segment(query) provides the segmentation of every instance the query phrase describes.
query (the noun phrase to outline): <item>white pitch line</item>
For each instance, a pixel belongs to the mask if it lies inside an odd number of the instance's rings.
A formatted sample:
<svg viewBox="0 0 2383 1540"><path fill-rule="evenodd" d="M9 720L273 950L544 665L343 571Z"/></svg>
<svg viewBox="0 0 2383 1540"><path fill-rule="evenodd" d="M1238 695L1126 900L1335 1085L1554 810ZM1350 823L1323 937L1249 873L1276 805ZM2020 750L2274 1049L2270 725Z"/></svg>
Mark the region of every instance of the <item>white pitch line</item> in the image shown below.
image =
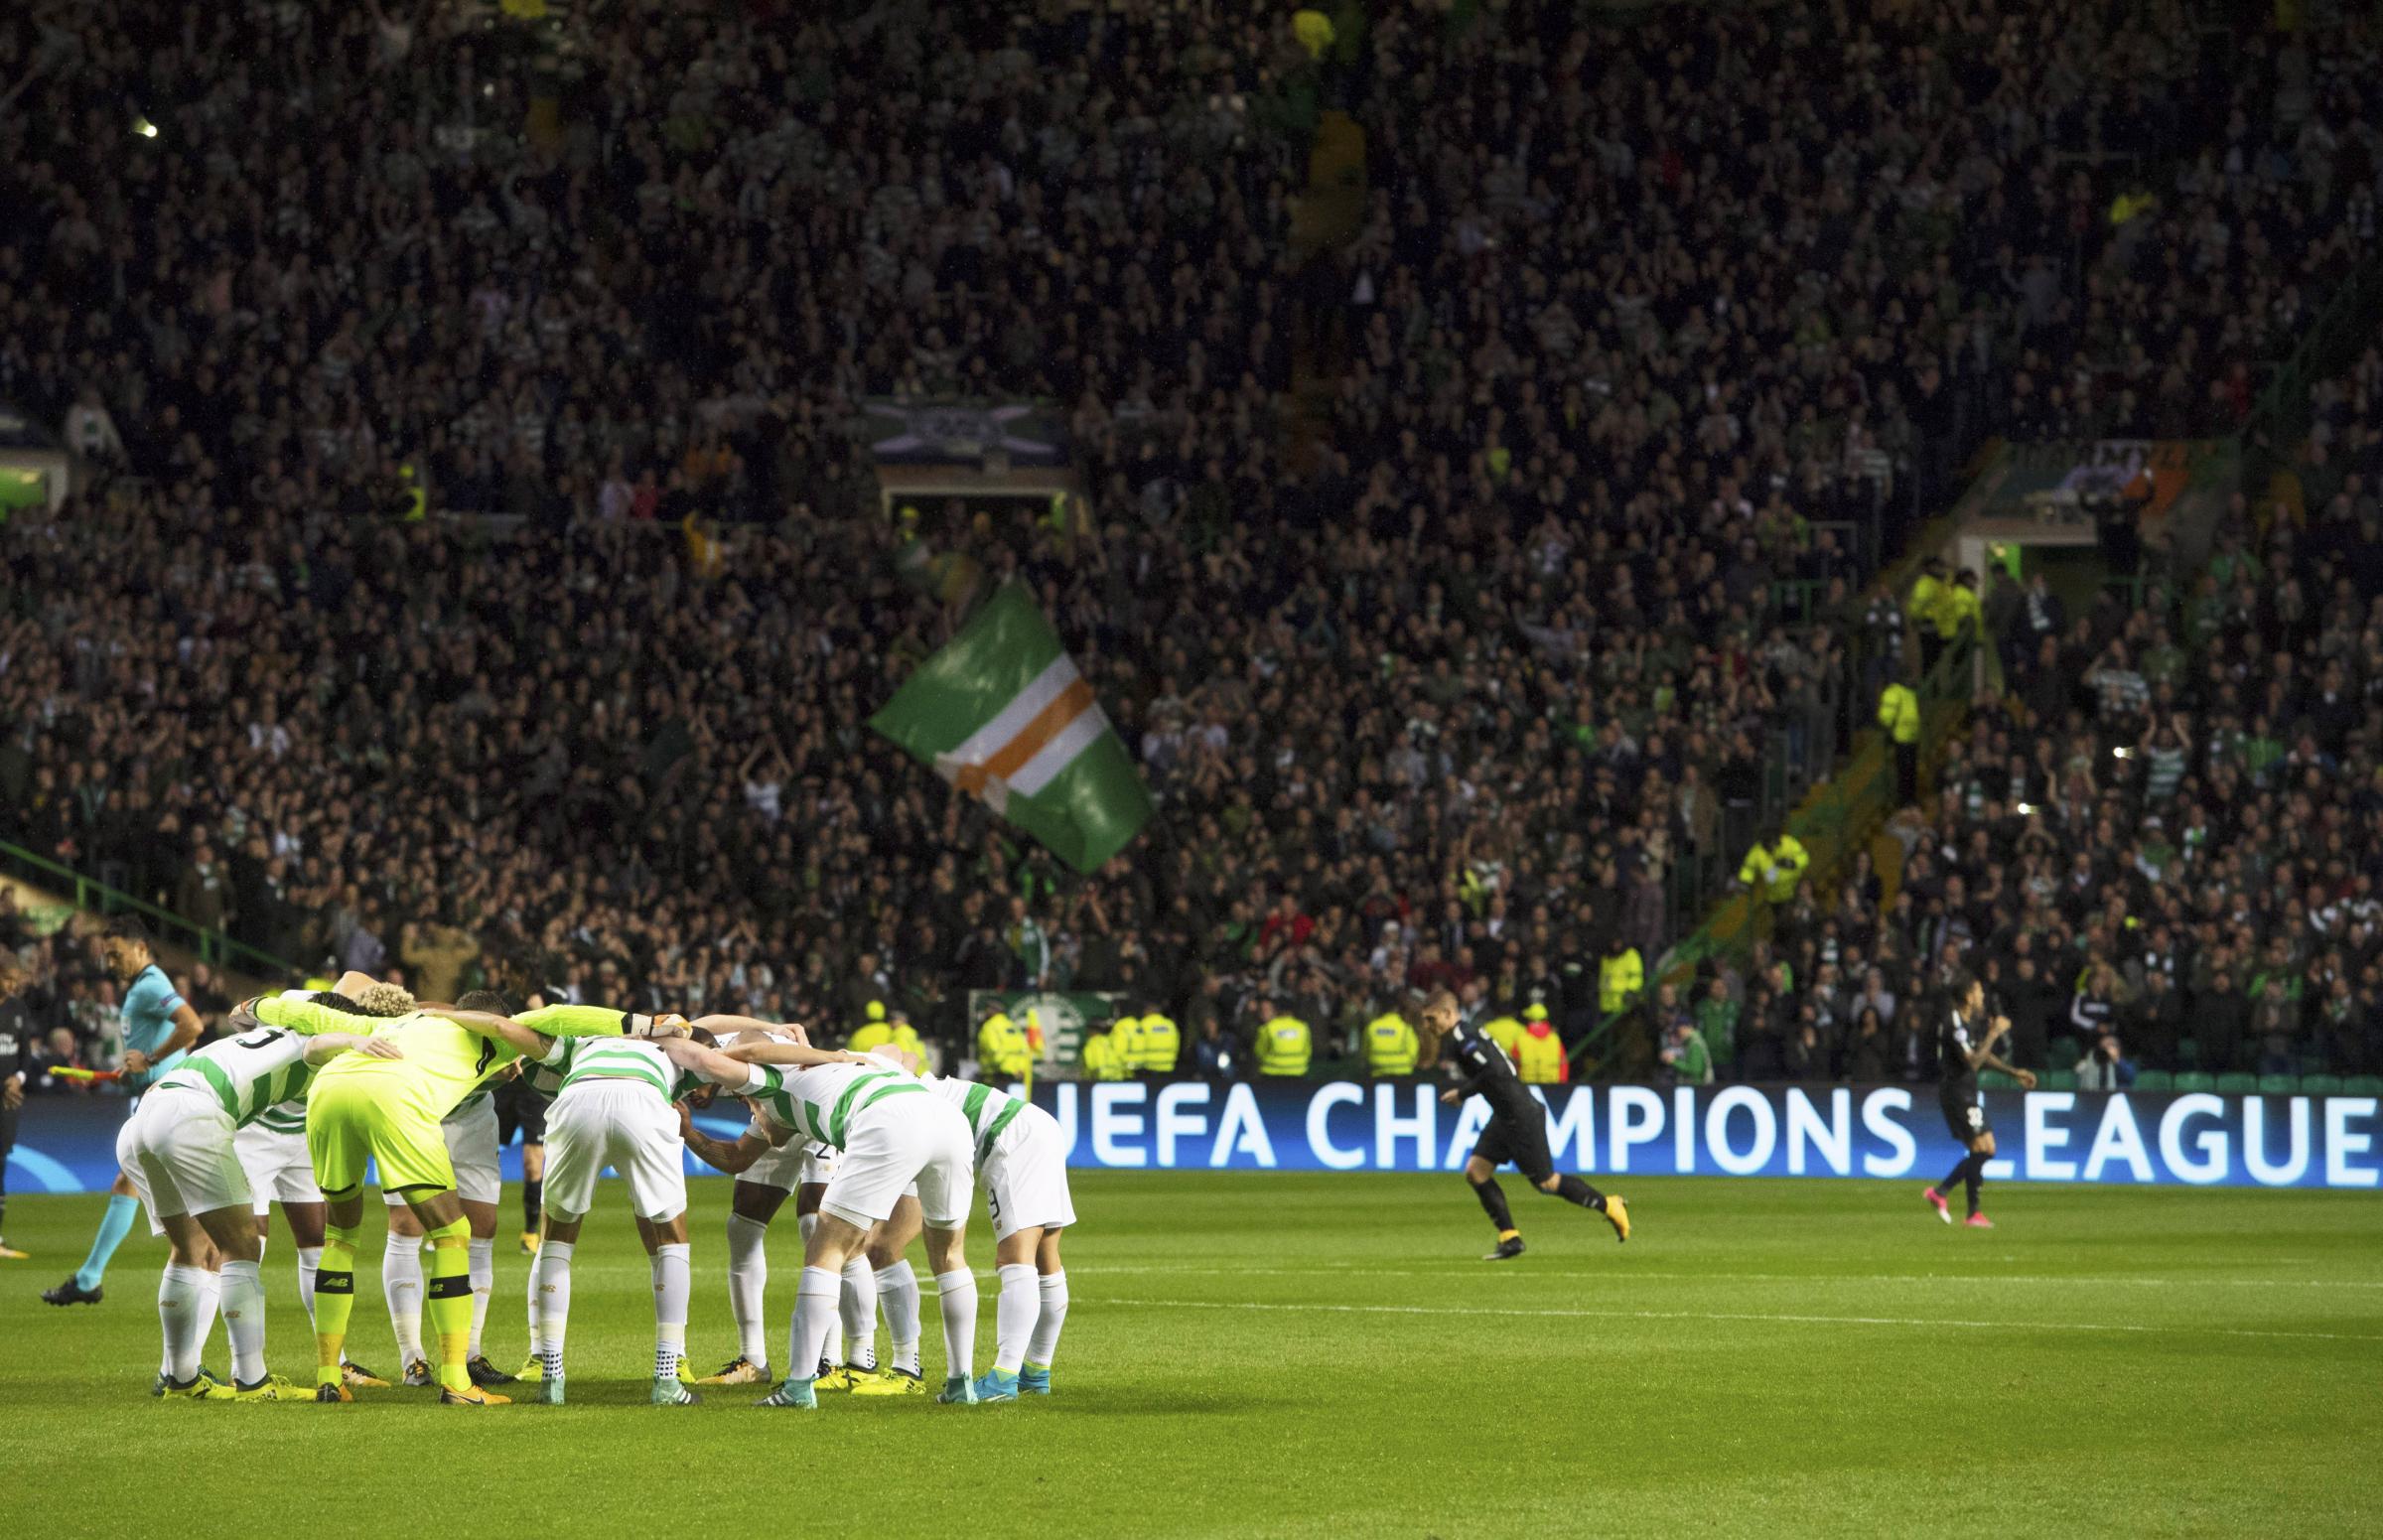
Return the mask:
<svg viewBox="0 0 2383 1540"><path fill-rule="evenodd" d="M1474 1308L1229 1301L1155 1300L1110 1298L1079 1300L1080 1304L1109 1307L1397 1315L1478 1318L1583 1319L1847 1325L2011 1331L2043 1330L2091 1332L2183 1333L2226 1336L2383 1342L2383 1335L2221 1328L2192 1325L1990 1322L1956 1319L1744 1313L1571 1309Z"/></svg>
<svg viewBox="0 0 2383 1540"><path fill-rule="evenodd" d="M2173 1278L2140 1276L1956 1274L1880 1275L1796 1274L1700 1271L1643 1271L1634 1269L1562 1275L1565 1279L1607 1285L1641 1280L1674 1281L1749 1281L1830 1284L1961 1283L2068 1286L2111 1285L2156 1288L2188 1288L2198 1285L2258 1288L2296 1287L2383 1291L2383 1281L2275 1278ZM1070 1268L1071 1275L1132 1274L1202 1276L1318 1277L1461 1277L1550 1281L1550 1274L1515 1268L1449 1267L1429 1268L1370 1268L1330 1264L1304 1268L1252 1267L1098 1266Z"/></svg>

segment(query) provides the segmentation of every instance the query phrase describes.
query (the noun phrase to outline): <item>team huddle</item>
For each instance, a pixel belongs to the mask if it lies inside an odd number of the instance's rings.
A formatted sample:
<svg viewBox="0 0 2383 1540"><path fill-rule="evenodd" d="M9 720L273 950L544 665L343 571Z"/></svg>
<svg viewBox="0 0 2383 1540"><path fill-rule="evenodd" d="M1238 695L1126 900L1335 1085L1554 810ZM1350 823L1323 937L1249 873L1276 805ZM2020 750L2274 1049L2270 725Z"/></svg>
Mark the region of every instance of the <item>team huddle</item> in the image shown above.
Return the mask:
<svg viewBox="0 0 2383 1540"><path fill-rule="evenodd" d="M347 1357L367 1174L374 1167L391 1221L382 1279L408 1385L437 1386L443 1405L503 1404L490 1385L528 1380L533 1401L564 1404L574 1249L606 1168L622 1175L651 1267L655 1316L652 1403L694 1404L684 1364L691 1285L684 1152L737 1177L729 1233L731 1301L741 1351L705 1384L772 1383L761 1406L813 1408L822 1389L873 1395L923 1394L920 1289L903 1252L922 1234L940 1301L946 1366L937 1400L964 1405L1046 1393L1068 1299L1058 1237L1074 1220L1058 1123L1027 1101L990 1086L923 1073L914 1055L896 1050L863 1054L812 1048L800 1027L719 1015L690 1021L564 1003L514 1013L499 995L469 993L453 1007L418 1003L400 987L350 973L332 990L258 997L235 1010L232 1033L159 1066L117 1140L120 1167L171 1255L158 1298L164 1347L156 1394L214 1400L343 1402L388 1383ZM528 1285L531 1356L517 1377L497 1371L482 1351L498 1194L496 1081L516 1073L545 1098L544 1223ZM314 1386L305 1388L267 1370L261 1263L265 1213L280 1200L298 1243L300 1294L317 1337ZM764 1310L767 1226L793 1194L806 1253L783 1358L773 1373ZM981 1183L993 1220L999 1283L992 1366L974 1374L978 1291L964 1254L974 1190ZM734 1142L703 1134L692 1115L721 1093L743 1099L751 1120ZM233 1353L229 1383L206 1376L199 1359L219 1309ZM882 1366L875 1350L881 1311L893 1347Z"/></svg>

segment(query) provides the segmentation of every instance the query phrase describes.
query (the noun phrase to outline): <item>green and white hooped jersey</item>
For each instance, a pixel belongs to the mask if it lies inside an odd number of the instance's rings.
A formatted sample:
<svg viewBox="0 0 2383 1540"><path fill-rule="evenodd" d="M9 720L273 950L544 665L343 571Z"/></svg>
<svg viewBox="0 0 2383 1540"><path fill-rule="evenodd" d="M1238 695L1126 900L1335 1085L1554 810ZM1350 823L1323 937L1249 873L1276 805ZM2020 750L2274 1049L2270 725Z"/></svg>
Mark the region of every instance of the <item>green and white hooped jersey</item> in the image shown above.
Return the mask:
<svg viewBox="0 0 2383 1540"><path fill-rule="evenodd" d="M781 1127L790 1129L799 1138L843 1150L853 1115L893 1095L926 1091L926 1084L903 1070L843 1062L806 1067L762 1066L763 1085L740 1093Z"/></svg>
<svg viewBox="0 0 2383 1540"><path fill-rule="evenodd" d="M235 1128L245 1126L295 1101L300 1108L297 1129L304 1130L303 1096L316 1071L303 1058L309 1045L308 1035L277 1028L260 1028L237 1038L217 1040L196 1050L152 1087L196 1090L216 1100Z"/></svg>
<svg viewBox="0 0 2383 1540"><path fill-rule="evenodd" d="M924 1083L933 1094L957 1107L968 1120L974 1140L976 1161L981 1166L999 1137L1029 1104L1025 1101L993 1087L960 1079L939 1076L926 1078Z"/></svg>
<svg viewBox="0 0 2383 1540"><path fill-rule="evenodd" d="M556 1095L589 1080L610 1079L630 1080L649 1086L666 1101L672 1101L703 1082L685 1073L653 1043L639 1039L592 1037L556 1039L554 1049L539 1062L549 1074L540 1080L553 1080Z"/></svg>
<svg viewBox="0 0 2383 1540"><path fill-rule="evenodd" d="M303 1136L306 1126L307 1097L302 1093L295 1098L266 1107L256 1115L249 1125L263 1132Z"/></svg>

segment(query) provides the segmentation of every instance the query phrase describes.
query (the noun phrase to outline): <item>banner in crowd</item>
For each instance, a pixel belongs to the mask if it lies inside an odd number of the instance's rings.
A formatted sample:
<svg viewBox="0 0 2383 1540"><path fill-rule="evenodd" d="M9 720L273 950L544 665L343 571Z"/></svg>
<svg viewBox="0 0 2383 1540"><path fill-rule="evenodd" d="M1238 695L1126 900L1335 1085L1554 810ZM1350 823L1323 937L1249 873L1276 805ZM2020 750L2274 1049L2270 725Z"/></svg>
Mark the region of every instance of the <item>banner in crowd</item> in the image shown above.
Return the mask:
<svg viewBox="0 0 2383 1540"><path fill-rule="evenodd" d="M1068 462L1068 442L1063 419L1056 409L1036 404L977 401L915 401L876 398L864 402L864 428L874 459L880 464L980 466L990 459L1004 459L1017 466L1055 467Z"/></svg>
<svg viewBox="0 0 2383 1540"><path fill-rule="evenodd" d="M1965 527L1976 519L2040 520L2053 513L2068 521L2091 522L2092 515L2079 499L2117 495L2135 504L2139 534L2148 542L2171 541L2192 565L2205 553L2209 530L2239 479L2239 447L2231 441L2112 440L2004 445L1969 488L1955 509L1956 523Z"/></svg>
<svg viewBox="0 0 2383 1540"><path fill-rule="evenodd" d="M1438 1103L1436 1085L1408 1082L1064 1082L1037 1083L1033 1098L1058 1119L1073 1168L1118 1170L1457 1172L1478 1138L1487 1114L1478 1097L1456 1109ZM2377 1097L2031 1091L1985 1094L2001 1153L1986 1174L1995 1181L2375 1190L2383 1173L2383 1125ZM1559 1168L1597 1174L1935 1180L1958 1156L1928 1086L1558 1087L1546 1099L1551 1150ZM126 1103L113 1097L35 1097L6 1170L10 1192L102 1192L115 1177L114 1144ZM707 1133L733 1140L746 1119L720 1111L697 1118ZM519 1180L517 1150L504 1150L506 1180Z"/></svg>
<svg viewBox="0 0 2383 1540"><path fill-rule="evenodd" d="M1000 816L1039 840L1080 873L1090 873L1119 852L1153 815L1153 804L1134 761L1053 630L1022 586L1009 584L992 597L951 641L916 669L868 724L963 791L979 796Z"/></svg>

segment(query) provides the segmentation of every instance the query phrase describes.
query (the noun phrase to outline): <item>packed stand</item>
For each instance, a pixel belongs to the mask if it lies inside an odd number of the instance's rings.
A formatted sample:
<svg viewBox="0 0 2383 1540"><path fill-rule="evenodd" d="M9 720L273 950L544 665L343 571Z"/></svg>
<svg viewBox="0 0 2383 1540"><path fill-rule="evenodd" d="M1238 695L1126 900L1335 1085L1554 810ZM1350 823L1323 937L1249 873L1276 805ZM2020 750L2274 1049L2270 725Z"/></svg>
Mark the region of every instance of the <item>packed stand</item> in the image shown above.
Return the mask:
<svg viewBox="0 0 2383 1540"><path fill-rule="evenodd" d="M1474 33L1388 17L1342 90L1368 124L1375 210L1322 316L1289 258L1288 208L1305 150L1265 130L1262 104L1297 49L1253 7L1147 8L1019 24L893 7L873 26L727 18L657 4L617 8L567 40L580 74L551 135L521 137L529 79L458 6L396 23L352 12L123 7L123 27L0 31L26 94L0 122L0 183L38 214L0 232L0 394L65 423L78 454L127 469L58 522L20 514L5 536L10 601L0 636L0 832L280 956L407 973L437 998L528 950L588 997L853 1023L879 998L955 1044L971 987L1111 989L1182 1018L1188 1043L1295 1014L1335 1048L1426 983L1500 1010L1537 998L1575 1039L1677 939L1664 885L1681 862L1730 859L1774 744L1811 723L1883 637L1855 598L1878 547L1820 526L1939 496L1978 434L2073 427L2005 405L2075 374L2074 340L2126 334L2168 357L2226 282L2315 281L2335 248L2271 232L2261 199L2300 209L2254 98L2193 205L2242 233L2185 278L2162 274L2181 197L2115 229L2048 156L2140 131L2147 102L2200 123L2224 89L2173 20L1979 6L1941 49L1885 18L1664 11L1595 71L1557 5L1479 9ZM1143 761L1166 815L1120 863L1079 882L870 737L861 724L948 622L903 582L851 417L862 397L962 392L1063 401L1099 524L1067 530L932 506L911 536L1034 585ZM1280 455L1300 330L1339 366L1313 467ZM490 549L475 528L318 515L401 513L417 500L531 514L517 541ZM667 529L690 514L737 524L709 578ZM2037 49L2135 57L2137 74L2036 69ZM2373 169L2338 147L2320 208L2366 196ZM1732 140L1679 101L1759 102ZM159 133L88 157L134 100ZM1778 609L1780 579L1811 580L1822 625ZM1754 1056L1771 1009L1757 980L1739 1001ZM1875 82L1868 95L1817 90L1850 60ZM1941 144L1903 114L1957 99ZM1885 943L1838 943L1846 989ZM2034 246L2039 229L2080 232L2091 260ZM1665 1022L1714 1005L1655 993L1642 1007ZM2354 72L2326 75L2329 104L2372 88Z"/></svg>

